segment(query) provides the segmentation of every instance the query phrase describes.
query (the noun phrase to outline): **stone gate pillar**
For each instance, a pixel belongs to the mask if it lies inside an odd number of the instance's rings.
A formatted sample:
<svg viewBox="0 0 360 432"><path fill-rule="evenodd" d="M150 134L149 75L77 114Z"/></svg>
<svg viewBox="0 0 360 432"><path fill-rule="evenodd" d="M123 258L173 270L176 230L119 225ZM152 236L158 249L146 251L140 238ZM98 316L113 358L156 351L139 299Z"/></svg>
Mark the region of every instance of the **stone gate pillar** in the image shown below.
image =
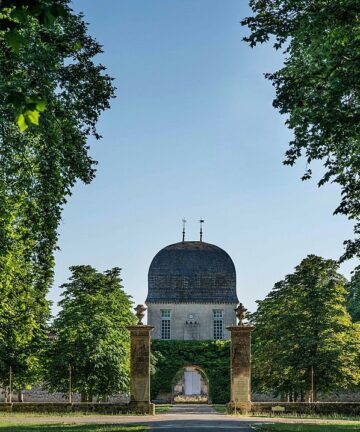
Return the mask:
<svg viewBox="0 0 360 432"><path fill-rule="evenodd" d="M130 332L131 344L130 367L130 409L134 412L144 414L154 414L154 404L151 403L150 396L150 334L154 327L142 324L142 320L146 309L143 305L139 305L135 308L138 321L137 325L129 326L127 328Z"/></svg>
<svg viewBox="0 0 360 432"><path fill-rule="evenodd" d="M254 327L243 323L243 321L246 311L243 305L240 303L236 310L236 314L239 320L238 326L225 327L230 331L231 335L231 399L228 408L230 412L238 411L241 412L247 412L251 410L251 333Z"/></svg>

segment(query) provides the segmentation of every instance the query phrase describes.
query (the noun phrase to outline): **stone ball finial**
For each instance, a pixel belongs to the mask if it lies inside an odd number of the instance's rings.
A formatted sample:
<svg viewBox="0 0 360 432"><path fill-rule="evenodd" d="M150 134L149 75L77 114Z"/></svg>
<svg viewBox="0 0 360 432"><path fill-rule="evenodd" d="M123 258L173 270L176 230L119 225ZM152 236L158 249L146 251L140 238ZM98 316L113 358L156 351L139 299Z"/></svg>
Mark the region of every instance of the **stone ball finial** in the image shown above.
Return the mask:
<svg viewBox="0 0 360 432"><path fill-rule="evenodd" d="M142 320L144 318L145 314L145 311L148 309L143 305L139 304L134 309L136 312L136 317L138 318L138 322L137 325L143 325Z"/></svg>
<svg viewBox="0 0 360 432"><path fill-rule="evenodd" d="M247 310L242 303L240 303L235 310L237 319L238 319L238 326L243 325L243 321L245 317Z"/></svg>

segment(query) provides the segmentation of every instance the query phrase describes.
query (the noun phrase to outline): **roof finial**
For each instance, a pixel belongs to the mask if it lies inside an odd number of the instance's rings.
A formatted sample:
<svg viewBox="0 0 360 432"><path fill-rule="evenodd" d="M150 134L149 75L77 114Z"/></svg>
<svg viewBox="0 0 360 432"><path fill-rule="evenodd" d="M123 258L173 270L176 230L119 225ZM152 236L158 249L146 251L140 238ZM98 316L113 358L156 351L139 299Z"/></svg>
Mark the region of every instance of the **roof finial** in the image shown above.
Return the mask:
<svg viewBox="0 0 360 432"><path fill-rule="evenodd" d="M201 217L199 221L200 225L200 242L202 242L203 233L202 224L206 221L202 218Z"/></svg>
<svg viewBox="0 0 360 432"><path fill-rule="evenodd" d="M183 225L182 238L182 242L186 241L185 240L185 226L186 222L187 222L185 218L183 218L182 221Z"/></svg>

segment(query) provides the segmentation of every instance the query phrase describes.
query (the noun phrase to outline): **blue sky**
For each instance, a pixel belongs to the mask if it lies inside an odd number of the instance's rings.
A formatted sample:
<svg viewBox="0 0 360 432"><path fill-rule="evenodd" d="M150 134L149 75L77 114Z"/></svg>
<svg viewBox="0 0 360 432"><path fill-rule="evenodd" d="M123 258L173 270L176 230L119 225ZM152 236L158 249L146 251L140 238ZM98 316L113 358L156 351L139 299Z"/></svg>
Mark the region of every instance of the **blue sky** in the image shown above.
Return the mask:
<svg viewBox="0 0 360 432"><path fill-rule="evenodd" d="M255 310L255 300L264 298L275 283L289 273L309 252L331 258L338 258L342 251L342 241L352 236L352 225L341 216L331 216L340 198L339 191L334 185L317 189L316 182L321 173L321 165L315 166L315 179L302 183L300 179L306 164L301 160L295 168L283 167L282 160L291 135L284 124L285 119L272 106L274 91L270 83L264 79L263 73L276 70L282 63L282 55L269 45L251 49L241 40L246 31L238 22L250 13L246 0L109 0L103 1L75 0L72 5L76 11L82 11L89 26L89 31L104 47L104 53L98 59L115 79L117 94L110 110L103 114L98 126L103 138L100 142L90 141L92 156L99 161L97 177L89 186L78 184L63 213L54 285L49 297L56 303L60 293L59 285L67 280L69 265L90 264L102 271L115 266L121 267L125 290L133 296L136 303L144 303L147 290L147 271L153 257L162 247L181 240L181 218L187 217L187 240L198 239L199 217L205 218L204 240L222 247L232 256L236 267L239 299L251 310ZM356 263L349 262L340 268L347 277Z"/></svg>

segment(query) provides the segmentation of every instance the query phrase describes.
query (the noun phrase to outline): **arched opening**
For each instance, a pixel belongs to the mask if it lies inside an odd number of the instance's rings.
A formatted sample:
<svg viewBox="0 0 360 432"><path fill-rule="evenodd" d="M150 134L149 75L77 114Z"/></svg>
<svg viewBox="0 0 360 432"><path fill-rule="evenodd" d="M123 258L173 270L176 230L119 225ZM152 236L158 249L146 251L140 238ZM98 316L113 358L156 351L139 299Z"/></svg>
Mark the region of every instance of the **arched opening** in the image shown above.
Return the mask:
<svg viewBox="0 0 360 432"><path fill-rule="evenodd" d="M173 381L172 392L172 397L174 402L199 403L208 403L209 399L209 381L204 371L196 365L189 365L191 366L186 366L180 369L176 374Z"/></svg>

